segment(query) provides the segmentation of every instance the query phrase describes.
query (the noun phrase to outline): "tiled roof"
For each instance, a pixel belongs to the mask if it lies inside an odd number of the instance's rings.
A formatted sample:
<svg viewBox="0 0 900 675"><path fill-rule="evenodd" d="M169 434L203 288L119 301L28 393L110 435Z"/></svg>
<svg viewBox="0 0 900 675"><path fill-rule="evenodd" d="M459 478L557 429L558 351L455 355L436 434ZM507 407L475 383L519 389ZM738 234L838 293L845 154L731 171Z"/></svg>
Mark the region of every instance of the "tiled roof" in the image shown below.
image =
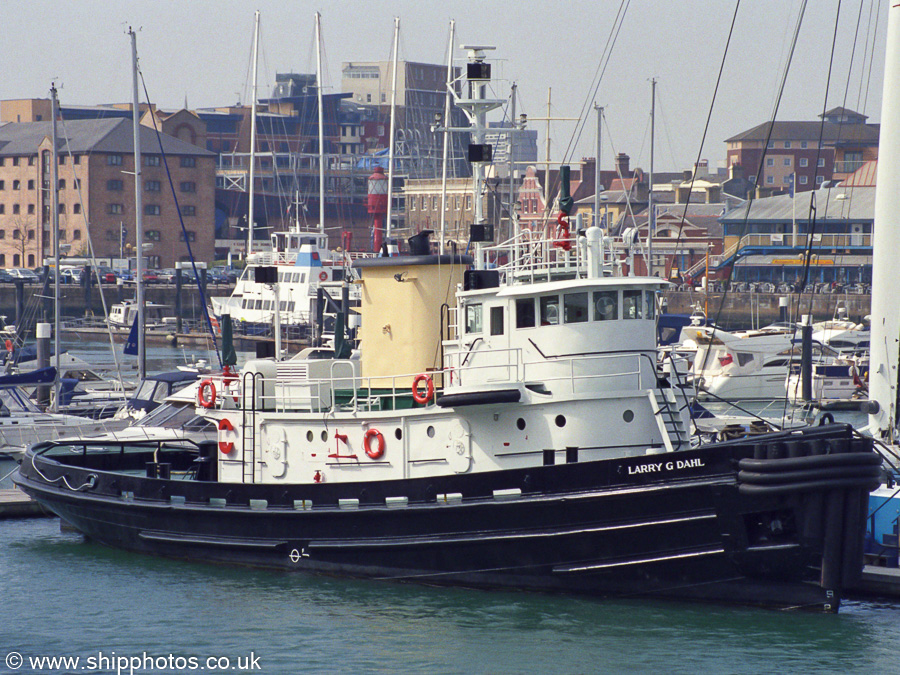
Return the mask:
<svg viewBox="0 0 900 675"><path fill-rule="evenodd" d="M120 118L116 119L89 119L58 123L57 132L60 152L70 151L74 154L95 153L125 154L134 152L132 120ZM0 156L22 156L35 154L40 143L51 135L51 122L16 123L0 126ZM211 152L160 132L163 150L168 155L214 156ZM160 145L155 132L152 128L140 125L141 149L146 153L160 153Z"/></svg>
<svg viewBox="0 0 900 675"><path fill-rule="evenodd" d="M754 141L764 141L768 138L773 141L818 141L821 132L824 144L833 144L837 142L878 143L880 125L874 124L848 124L822 123L818 121L776 121L772 127L771 137L768 134L771 123L766 122L729 138L725 142Z"/></svg>

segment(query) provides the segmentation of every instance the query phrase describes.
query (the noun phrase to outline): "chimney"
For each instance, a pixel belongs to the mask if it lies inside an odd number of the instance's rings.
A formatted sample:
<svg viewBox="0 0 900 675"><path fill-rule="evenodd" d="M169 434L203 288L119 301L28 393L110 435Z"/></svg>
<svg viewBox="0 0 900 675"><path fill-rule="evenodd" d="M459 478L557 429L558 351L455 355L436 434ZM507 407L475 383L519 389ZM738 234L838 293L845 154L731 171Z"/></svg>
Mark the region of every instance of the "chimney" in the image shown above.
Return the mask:
<svg viewBox="0 0 900 675"><path fill-rule="evenodd" d="M630 173L630 157L624 153L618 153L615 159L615 163L618 174L624 177L628 177Z"/></svg>
<svg viewBox="0 0 900 675"><path fill-rule="evenodd" d="M743 171L742 166L738 163L732 163L729 168L729 180L739 179L743 178Z"/></svg>
<svg viewBox="0 0 900 675"><path fill-rule="evenodd" d="M703 179L709 177L708 164L708 160L703 159L694 164L694 174L697 179Z"/></svg>
<svg viewBox="0 0 900 675"><path fill-rule="evenodd" d="M717 185L709 187L706 192L706 203L711 204L721 203L721 186Z"/></svg>
<svg viewBox="0 0 900 675"><path fill-rule="evenodd" d="M688 182L692 180L693 175L691 171L692 170L684 170L683 173L683 180L684 182Z"/></svg>

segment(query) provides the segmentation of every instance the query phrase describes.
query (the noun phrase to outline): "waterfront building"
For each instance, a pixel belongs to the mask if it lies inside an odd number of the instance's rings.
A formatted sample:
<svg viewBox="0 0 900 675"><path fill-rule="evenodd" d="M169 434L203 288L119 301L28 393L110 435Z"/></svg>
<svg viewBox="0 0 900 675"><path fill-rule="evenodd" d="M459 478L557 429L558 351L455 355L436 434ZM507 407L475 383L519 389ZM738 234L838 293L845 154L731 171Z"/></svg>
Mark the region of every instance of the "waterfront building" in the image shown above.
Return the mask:
<svg viewBox="0 0 900 675"><path fill-rule="evenodd" d="M121 116L102 119L81 119L58 124L60 245L66 244L69 256L88 255L88 222L95 253L100 257L130 257L138 247L135 241L133 132L131 121ZM197 260L213 260L214 190L215 155L164 133L158 137L151 128L141 125L144 247L149 267L170 267L188 257L185 235ZM36 267L47 257L55 255L51 226L51 132L49 120L0 125L0 267ZM167 177L167 167L176 192L178 209ZM167 159L165 164L159 150L161 141ZM179 209L187 234L182 231Z"/></svg>
<svg viewBox="0 0 900 675"><path fill-rule="evenodd" d="M864 163L878 158L879 125L866 122L868 116L837 106L820 116L820 121L780 121L763 123L727 139L727 166L740 165L750 182L759 186L762 196L788 191L793 179L798 192L813 190L833 180L843 180L862 167ZM764 166L759 166L766 149Z"/></svg>

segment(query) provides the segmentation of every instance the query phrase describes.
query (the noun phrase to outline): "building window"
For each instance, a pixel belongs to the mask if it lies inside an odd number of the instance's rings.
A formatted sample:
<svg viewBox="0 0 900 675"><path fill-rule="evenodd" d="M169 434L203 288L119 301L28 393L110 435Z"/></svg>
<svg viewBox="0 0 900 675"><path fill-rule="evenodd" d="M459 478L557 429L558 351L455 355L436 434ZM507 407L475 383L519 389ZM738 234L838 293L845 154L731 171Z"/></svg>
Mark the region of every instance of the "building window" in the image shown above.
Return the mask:
<svg viewBox="0 0 900 675"><path fill-rule="evenodd" d="M160 155L146 155L144 158L144 164L149 167L160 166Z"/></svg>
<svg viewBox="0 0 900 675"><path fill-rule="evenodd" d="M66 163L66 156L64 155L59 155L58 158L58 164L61 165L65 165Z"/></svg>
<svg viewBox="0 0 900 675"><path fill-rule="evenodd" d="M66 188L66 180L64 179L59 179L58 184L59 182L58 189L61 190L65 190Z"/></svg>
<svg viewBox="0 0 900 675"><path fill-rule="evenodd" d="M416 205L418 200L414 197L413 196L410 200L410 208L411 212L416 210Z"/></svg>
<svg viewBox="0 0 900 675"><path fill-rule="evenodd" d="M27 189L30 190L34 190L35 188L35 182L33 179L29 179L27 183Z"/></svg>
<svg viewBox="0 0 900 675"><path fill-rule="evenodd" d="M123 208L122 204L107 204L107 213L114 215L123 213Z"/></svg>
<svg viewBox="0 0 900 675"><path fill-rule="evenodd" d="M774 184L774 176L770 175L768 176L766 176L766 183L769 184Z"/></svg>
<svg viewBox="0 0 900 675"><path fill-rule="evenodd" d="M6 265L5 254L0 254L0 267L5 267Z"/></svg>
<svg viewBox="0 0 900 675"><path fill-rule="evenodd" d="M808 183L808 176L804 175L800 175L802 176L799 176L799 184L802 185L807 185Z"/></svg>
<svg viewBox="0 0 900 675"><path fill-rule="evenodd" d="M161 241L160 231L156 230L149 230L144 233L144 237L146 241L158 242Z"/></svg>
<svg viewBox="0 0 900 675"><path fill-rule="evenodd" d="M5 212L5 204L0 204L0 214L4 214ZM0 238L2 238L1 236Z"/></svg>
<svg viewBox="0 0 900 675"><path fill-rule="evenodd" d="M28 165L30 166L34 166L35 164L35 158L34 156L30 156L28 159Z"/></svg>
<svg viewBox="0 0 900 675"><path fill-rule="evenodd" d="M14 204L13 207L13 214L19 214L20 212L20 205L18 204Z"/></svg>
<svg viewBox="0 0 900 675"><path fill-rule="evenodd" d="M14 254L13 257L13 266L15 267L19 267L21 263L21 256L18 254Z"/></svg>
<svg viewBox="0 0 900 675"><path fill-rule="evenodd" d="M774 141L768 141L767 148L769 149L773 149L774 147Z"/></svg>
<svg viewBox="0 0 900 675"><path fill-rule="evenodd" d="M160 206L155 204L147 204L144 208L144 215L159 216L161 211Z"/></svg>
<svg viewBox="0 0 900 675"><path fill-rule="evenodd" d="M784 158L784 166L789 167L791 166L791 159L789 156L788 158Z"/></svg>
<svg viewBox="0 0 900 675"><path fill-rule="evenodd" d="M784 148L786 149L790 149L791 147L791 141L785 141L784 144Z"/></svg>
<svg viewBox="0 0 900 675"><path fill-rule="evenodd" d="M820 175L817 175L816 177L816 181L817 185L823 183L824 179L824 176Z"/></svg>
<svg viewBox="0 0 900 675"><path fill-rule="evenodd" d="M800 144L801 149L806 149L808 145L807 141L801 141Z"/></svg>
<svg viewBox="0 0 900 675"><path fill-rule="evenodd" d="M77 203L73 205L73 214L80 214L81 212L81 203Z"/></svg>
<svg viewBox="0 0 900 675"><path fill-rule="evenodd" d="M35 255L33 254L29 254L28 257L28 266L30 267L34 267L35 263Z"/></svg>
<svg viewBox="0 0 900 675"><path fill-rule="evenodd" d="M187 242L195 242L195 231L187 231ZM185 241L185 231L182 231L179 236L179 241Z"/></svg>
<svg viewBox="0 0 900 675"><path fill-rule="evenodd" d="M21 232L18 230L13 230L13 237L11 237L15 240L19 240L23 237L21 237Z"/></svg>
<svg viewBox="0 0 900 675"><path fill-rule="evenodd" d="M18 166L19 164L19 157L13 157L12 160L12 165L14 166Z"/></svg>
<svg viewBox="0 0 900 675"><path fill-rule="evenodd" d="M161 257L158 255L150 255L146 258L148 259L148 264L150 268L157 268L161 267Z"/></svg>
<svg viewBox="0 0 900 675"><path fill-rule="evenodd" d="M5 181L1 180L0 181L0 190L4 190L5 188Z"/></svg>
<svg viewBox="0 0 900 675"><path fill-rule="evenodd" d="M825 160L824 158L820 158L819 157L817 166L820 167L824 167L825 165Z"/></svg>
<svg viewBox="0 0 900 675"><path fill-rule="evenodd" d="M34 215L35 211L35 205L33 204L29 204L28 207L28 214L30 215Z"/></svg>
<svg viewBox="0 0 900 675"><path fill-rule="evenodd" d="M180 188L181 192L188 193L196 193L196 183L192 181L184 181L180 183Z"/></svg>
<svg viewBox="0 0 900 675"><path fill-rule="evenodd" d="M181 212L183 216L187 216L189 217L196 216L196 207L192 205L187 205L182 207L181 208Z"/></svg>
<svg viewBox="0 0 900 675"><path fill-rule="evenodd" d="M122 155L115 154L107 155L107 164L111 166L121 166L123 162Z"/></svg>
<svg viewBox="0 0 900 675"><path fill-rule="evenodd" d="M123 181L119 179L107 180L106 187L108 191L123 191Z"/></svg>
<svg viewBox="0 0 900 675"><path fill-rule="evenodd" d="M157 180L146 180L145 183L145 191L150 192L161 192L161 182Z"/></svg>
<svg viewBox="0 0 900 675"><path fill-rule="evenodd" d="M799 166L802 167L808 167L808 158L799 158Z"/></svg>
<svg viewBox="0 0 900 675"><path fill-rule="evenodd" d="M433 195L432 200L432 210L435 211L439 210L438 201L438 197Z"/></svg>
<svg viewBox="0 0 900 675"><path fill-rule="evenodd" d="M196 167L196 157L181 157L180 164L181 168L192 168Z"/></svg>
<svg viewBox="0 0 900 675"><path fill-rule="evenodd" d="M76 228L73 232L73 240L80 240L81 238L81 230L77 229Z"/></svg>
<svg viewBox="0 0 900 675"><path fill-rule="evenodd" d="M465 201L465 209L467 210L471 210L472 206L472 199L471 195L467 195Z"/></svg>
<svg viewBox="0 0 900 675"><path fill-rule="evenodd" d="M774 167L774 158L770 158L772 157L766 159L766 166L770 167Z"/></svg>
<svg viewBox="0 0 900 675"><path fill-rule="evenodd" d="M20 180L15 179L17 180L13 180L12 187L13 190L19 190L20 188Z"/></svg>
<svg viewBox="0 0 900 675"><path fill-rule="evenodd" d="M58 206L58 213L61 214L65 214L66 212L65 204L61 203Z"/></svg>
<svg viewBox="0 0 900 675"><path fill-rule="evenodd" d="M28 230L27 237L29 241L33 241L35 238L35 230L31 229L32 230Z"/></svg>
<svg viewBox="0 0 900 675"><path fill-rule="evenodd" d="M75 165L79 165L81 157L77 155L75 156L74 157L73 162Z"/></svg>

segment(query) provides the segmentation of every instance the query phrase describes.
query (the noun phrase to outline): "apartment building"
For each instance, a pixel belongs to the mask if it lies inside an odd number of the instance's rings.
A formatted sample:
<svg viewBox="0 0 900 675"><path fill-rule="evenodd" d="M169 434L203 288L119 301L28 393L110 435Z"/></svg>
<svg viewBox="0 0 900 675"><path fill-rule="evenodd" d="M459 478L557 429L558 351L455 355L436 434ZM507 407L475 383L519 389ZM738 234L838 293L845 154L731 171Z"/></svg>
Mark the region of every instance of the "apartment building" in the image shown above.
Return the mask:
<svg viewBox="0 0 900 675"><path fill-rule="evenodd" d="M90 236L97 257L112 257L132 254L139 248L135 240L134 153L132 122L124 117L60 122L58 128L58 179L60 239L68 255L87 255ZM158 141L155 131L141 125L144 253L151 267L164 267L189 258L188 243L196 260L212 261L214 248L215 158L214 154L163 133ZM50 121L10 123L0 126L0 267L35 267L54 254L51 209L52 154ZM176 194L170 188L169 175Z"/></svg>

